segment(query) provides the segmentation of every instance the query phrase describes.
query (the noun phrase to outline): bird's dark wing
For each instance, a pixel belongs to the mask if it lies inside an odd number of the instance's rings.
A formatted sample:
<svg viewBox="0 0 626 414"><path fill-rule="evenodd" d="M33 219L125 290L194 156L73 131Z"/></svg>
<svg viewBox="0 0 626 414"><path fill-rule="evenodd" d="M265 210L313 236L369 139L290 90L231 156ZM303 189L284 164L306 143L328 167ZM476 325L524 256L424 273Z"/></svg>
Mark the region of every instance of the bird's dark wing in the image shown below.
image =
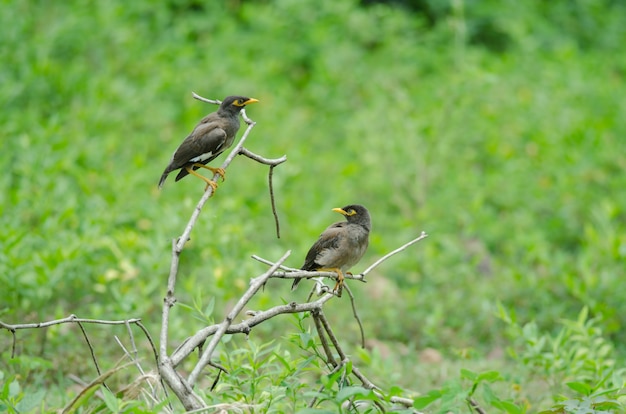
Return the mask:
<svg viewBox="0 0 626 414"><path fill-rule="evenodd" d="M183 143L176 152L172 163L174 164L172 170L182 168L176 178L177 181L189 174L183 167L188 164L195 163L206 164L216 158L223 151L227 136L226 132L215 123L209 124L201 124L196 127L190 136Z"/></svg>
<svg viewBox="0 0 626 414"><path fill-rule="evenodd" d="M327 264L324 263L318 263L319 257L329 249L336 249L339 245L343 237L346 228L347 222L339 222L331 225L323 232L308 252L306 257L305 262L301 268L303 270L313 271L323 267Z"/></svg>

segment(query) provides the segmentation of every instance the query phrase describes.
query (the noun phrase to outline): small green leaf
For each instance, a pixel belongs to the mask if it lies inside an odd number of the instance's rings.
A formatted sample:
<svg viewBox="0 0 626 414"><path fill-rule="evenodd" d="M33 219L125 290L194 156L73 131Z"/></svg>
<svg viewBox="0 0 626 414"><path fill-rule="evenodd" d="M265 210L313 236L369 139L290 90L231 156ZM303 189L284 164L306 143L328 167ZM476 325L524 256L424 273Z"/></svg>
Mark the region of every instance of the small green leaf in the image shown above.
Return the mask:
<svg viewBox="0 0 626 414"><path fill-rule="evenodd" d="M107 389L103 387L101 391L102 391L104 401L108 409L112 412L118 412L120 408L119 406L120 402L114 394L112 393Z"/></svg>
<svg viewBox="0 0 626 414"><path fill-rule="evenodd" d="M33 393L29 393L25 394L23 398L17 403L16 408L21 412L29 412L33 410L40 405L44 398L46 394L45 390L40 389Z"/></svg>
<svg viewBox="0 0 626 414"><path fill-rule="evenodd" d="M414 398L413 407L417 409L422 409L426 407L433 402L441 398L442 394L440 390L430 390L427 394Z"/></svg>
<svg viewBox="0 0 626 414"><path fill-rule="evenodd" d="M474 372L464 368L463 368L460 370L461 378L467 379L472 381L476 381L478 377L478 374Z"/></svg>
<svg viewBox="0 0 626 414"><path fill-rule="evenodd" d="M348 360L345 366L345 369L346 375L350 375L352 372L352 361L350 360Z"/></svg>
<svg viewBox="0 0 626 414"><path fill-rule="evenodd" d="M312 338L311 334L307 332L304 332L299 334L301 343L301 346L306 349L310 347L312 343Z"/></svg>
<svg viewBox="0 0 626 414"><path fill-rule="evenodd" d="M18 381L16 380L18 379L14 379L9 385L9 396L11 397L15 397L19 394L20 390L20 386Z"/></svg>
<svg viewBox="0 0 626 414"><path fill-rule="evenodd" d="M336 395L336 400L340 401L344 401L350 398L355 396L359 396L362 398L367 398L372 396L373 394L372 390L357 386L348 386L350 387L345 387L340 390Z"/></svg>
<svg viewBox="0 0 626 414"><path fill-rule="evenodd" d="M494 401L490 403L494 407L504 411L507 413L512 414L521 414L523 413L523 409L519 406L510 401L498 400L499 401Z"/></svg>
<svg viewBox="0 0 626 414"><path fill-rule="evenodd" d="M207 305L204 310L204 316L208 318L209 317L213 314L215 303L215 299L216 298L212 297Z"/></svg>
<svg viewBox="0 0 626 414"><path fill-rule="evenodd" d="M487 371L480 373L477 378L476 381L481 381L494 382L502 379L501 374L497 371Z"/></svg>
<svg viewBox="0 0 626 414"><path fill-rule="evenodd" d="M571 389L580 394L587 395L591 393L592 389L590 385L580 382L567 382L566 385Z"/></svg>

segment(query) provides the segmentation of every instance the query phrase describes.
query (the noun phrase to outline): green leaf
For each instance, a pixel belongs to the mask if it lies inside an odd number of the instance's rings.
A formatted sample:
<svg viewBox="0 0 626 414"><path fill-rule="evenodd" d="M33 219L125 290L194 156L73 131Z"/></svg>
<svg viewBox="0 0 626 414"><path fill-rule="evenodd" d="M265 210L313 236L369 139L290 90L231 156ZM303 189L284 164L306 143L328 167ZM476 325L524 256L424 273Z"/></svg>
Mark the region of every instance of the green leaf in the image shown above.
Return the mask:
<svg viewBox="0 0 626 414"><path fill-rule="evenodd" d="M111 392L107 389L103 387L102 390L103 398L106 405L108 409L112 412L118 412L120 409L120 400Z"/></svg>
<svg viewBox="0 0 626 414"><path fill-rule="evenodd" d="M348 360L344 367L346 375L350 375L352 372L352 361L350 360Z"/></svg>
<svg viewBox="0 0 626 414"><path fill-rule="evenodd" d="M40 389L33 393L26 393L20 401L16 404L16 408L21 412L29 412L39 406L43 400L46 394L46 390Z"/></svg>
<svg viewBox="0 0 626 414"><path fill-rule="evenodd" d="M580 382L567 382L566 385L571 389L580 394L582 394L586 396L591 394L592 388L592 387L587 384Z"/></svg>
<svg viewBox="0 0 626 414"><path fill-rule="evenodd" d="M491 404L495 401L499 401L499 399L488 384L484 384L483 387L483 397L485 401L487 404Z"/></svg>
<svg viewBox="0 0 626 414"><path fill-rule="evenodd" d="M9 385L9 397L17 397L20 392L20 388L21 390L19 383L17 379L14 379Z"/></svg>
<svg viewBox="0 0 626 414"><path fill-rule="evenodd" d="M301 346L306 349L310 347L312 345L313 341L311 334L308 332L304 332L299 334L301 343Z"/></svg>
<svg viewBox="0 0 626 414"><path fill-rule="evenodd" d="M422 409L426 407L433 402L441 398L443 393L439 390L430 390L427 394L414 398L414 402L413 407L417 409Z"/></svg>
<svg viewBox="0 0 626 414"><path fill-rule="evenodd" d="M507 413L512 414L521 414L524 412L522 407L519 406L512 402L503 400L497 400L499 401L494 401L490 404L494 407L504 411Z"/></svg>
<svg viewBox="0 0 626 414"><path fill-rule="evenodd" d="M460 371L461 378L467 379L472 381L476 381L478 377L478 374L470 370L463 368Z"/></svg>
<svg viewBox="0 0 626 414"><path fill-rule="evenodd" d="M350 387L345 387L340 390L336 395L336 400L340 401L344 401L354 396L360 396L361 398L365 398L369 399L374 395L373 391L362 387L356 386L348 386Z"/></svg>
<svg viewBox="0 0 626 414"><path fill-rule="evenodd" d="M501 374L497 371L493 370L495 371L486 371L479 374L476 380L477 381L481 381L494 382L502 379Z"/></svg>
<svg viewBox="0 0 626 414"><path fill-rule="evenodd" d="M208 303L204 310L204 316L208 318L213 314L215 303L215 297L211 297L211 298Z"/></svg>

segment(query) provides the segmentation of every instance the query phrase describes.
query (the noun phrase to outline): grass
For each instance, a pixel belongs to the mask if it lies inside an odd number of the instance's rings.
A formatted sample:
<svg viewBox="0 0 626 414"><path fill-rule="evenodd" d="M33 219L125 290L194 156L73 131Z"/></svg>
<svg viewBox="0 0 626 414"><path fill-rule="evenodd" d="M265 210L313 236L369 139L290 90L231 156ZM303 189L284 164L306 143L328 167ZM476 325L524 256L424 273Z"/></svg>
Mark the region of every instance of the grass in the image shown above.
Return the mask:
<svg viewBox="0 0 626 414"><path fill-rule="evenodd" d="M381 5L362 7L353 2L302 3L289 1L211 5L173 0L165 4L7 1L1 20L0 98L6 105L0 116L5 136L0 153L0 283L0 318L8 323L34 322L73 314L93 318L141 317L153 333L158 331L172 239L180 234L202 192L199 180L168 181L160 193L155 185L172 152L201 116L215 109L190 98L191 90L213 99L240 93L260 99L247 113L257 124L246 146L268 157L289 156L274 174L283 237L275 239L264 167L240 157L230 166L228 178L203 212L182 259L177 296L184 303L216 301L214 317L219 318L263 267L248 258L253 253L272 259L292 248L291 266L299 266L309 246L325 226L337 219L331 208L359 202L371 209L374 227L370 248L360 267L427 230L431 237L380 267L367 284L354 287L372 354L371 375L375 381L423 393L455 379L460 368L497 369L534 394L532 410L549 407L563 388L544 392L522 362L506 355L505 348L519 349L523 335L498 318L500 303L520 326L533 323L544 336L559 334L562 320L575 320L585 306L612 350L607 358L623 364L625 295L620 282L626 260L625 168L624 73L622 6L602 2L540 3L480 6L458 1L437 12L432 22L409 10ZM74 394L64 392L68 367L63 361L83 361L88 356L75 330L52 329L18 335L21 361L8 363L10 334L0 334L3 373L17 375L26 388L45 387L51 408L68 401ZM343 300L328 306L343 340L356 349L359 334ZM265 307L305 295L289 293L289 283L272 282L253 306ZM256 331L260 342L284 342L295 329L282 319ZM173 324L181 339L203 324L178 309ZM109 345L111 330L94 330L101 352L115 362L120 351ZM431 374L416 357L428 347L442 355ZM76 363L78 375L90 378L93 367ZM394 357L375 359L382 348L388 348ZM500 43L492 43L488 37L495 29Z"/></svg>

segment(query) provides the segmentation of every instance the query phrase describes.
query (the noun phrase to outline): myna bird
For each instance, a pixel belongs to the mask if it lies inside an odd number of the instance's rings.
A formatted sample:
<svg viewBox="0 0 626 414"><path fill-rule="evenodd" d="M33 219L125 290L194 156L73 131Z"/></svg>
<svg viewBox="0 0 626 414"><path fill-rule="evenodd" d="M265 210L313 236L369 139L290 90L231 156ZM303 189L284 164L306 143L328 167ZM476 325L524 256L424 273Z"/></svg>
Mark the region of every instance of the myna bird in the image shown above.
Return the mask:
<svg viewBox="0 0 626 414"><path fill-rule="evenodd" d="M343 285L344 273L359 261L367 249L369 242L369 235L371 228L371 219L368 210L360 205L349 205L342 208L336 208L332 210L345 216L348 221L338 222L330 225L320 236L308 252L303 265L300 269L308 271L332 271L337 273L337 281L333 291L337 292L337 296L341 296L341 289ZM292 286L292 291L296 288L301 279L295 279Z"/></svg>
<svg viewBox="0 0 626 414"><path fill-rule="evenodd" d="M204 181L215 191L217 184L196 172L197 168L204 168L218 174L224 179L225 173L222 168L213 168L206 165L231 146L240 127L239 113L246 105L258 102L257 99L240 96L228 96L223 101L217 111L204 117L189 135L185 139L175 151L168 165L165 169L159 181L159 188L161 188L169 173L175 170L180 170L174 181L178 181L189 174L195 175Z"/></svg>

